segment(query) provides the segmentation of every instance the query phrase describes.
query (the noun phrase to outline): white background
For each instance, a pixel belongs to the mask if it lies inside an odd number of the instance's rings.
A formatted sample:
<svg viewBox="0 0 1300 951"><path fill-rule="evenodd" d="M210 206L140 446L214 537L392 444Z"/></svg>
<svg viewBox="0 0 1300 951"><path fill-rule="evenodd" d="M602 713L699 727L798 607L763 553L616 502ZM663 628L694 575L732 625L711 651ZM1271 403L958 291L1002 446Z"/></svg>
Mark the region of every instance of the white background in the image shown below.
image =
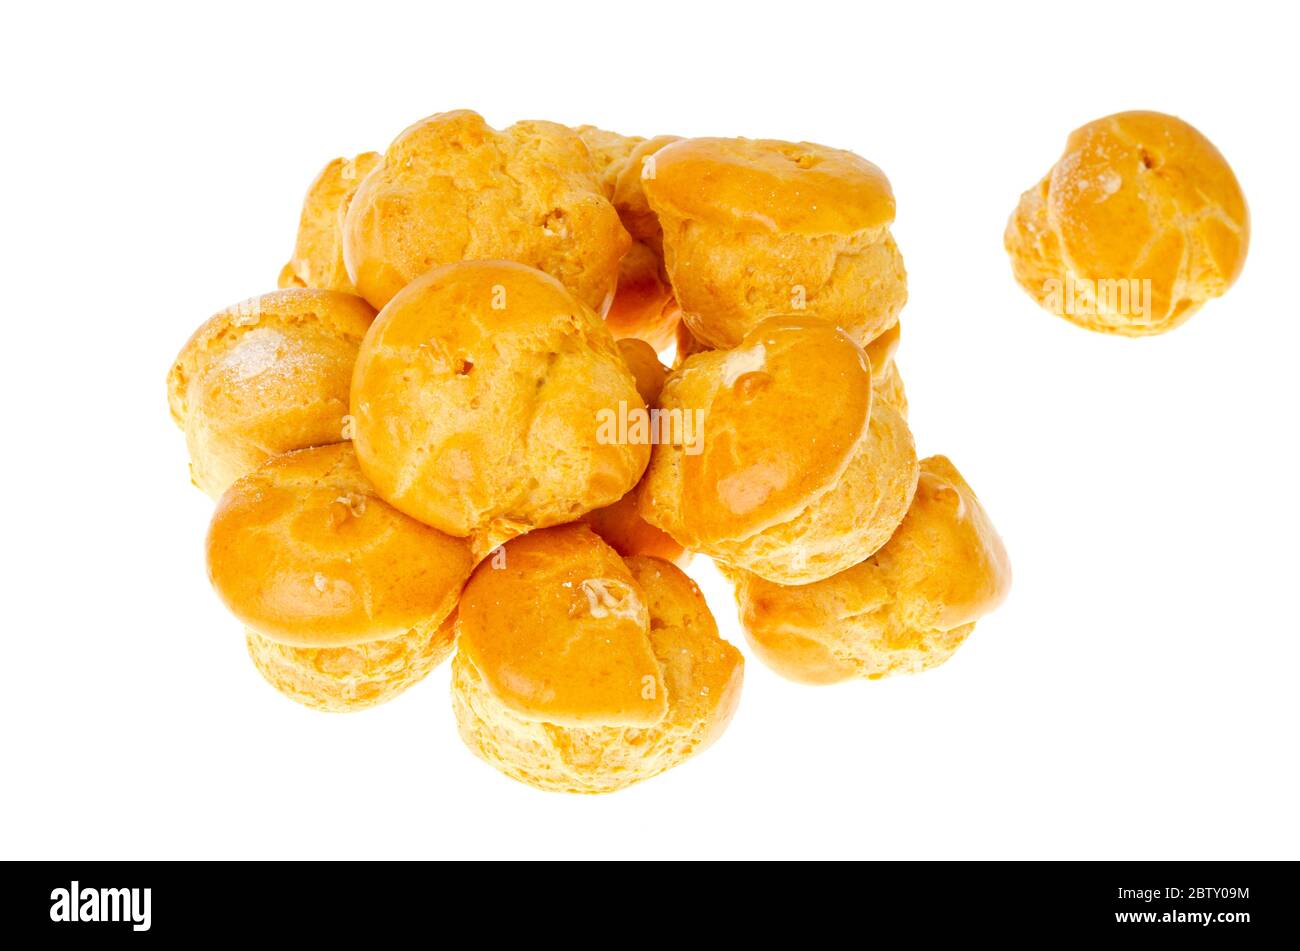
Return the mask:
<svg viewBox="0 0 1300 951"><path fill-rule="evenodd" d="M4 306L3 625L0 642L0 857L189 857L1299 857L1297 744L1300 625L1297 620L1297 219L1300 214L1292 12L1283 4L916 5L650 3L214 5L204 16L174 4L132 10L26 4L8 10L3 57ZM892 178L910 286L900 357L920 452L949 454L979 493L1006 540L1016 570L1013 594L946 666L916 677L815 689L785 682L751 659L738 716L717 747L660 778L606 798L544 794L506 780L461 747L448 704L446 667L388 706L352 716L311 713L263 684L245 655L241 630L208 588L201 551L211 503L188 483L183 440L166 411L164 374L192 329L220 307L270 289L292 245L302 192L325 160L383 147L411 121L454 107L474 107L496 126L531 117L640 133L744 135L815 140L863 153ZM1055 161L1072 127L1132 107L1164 110L1191 120L1227 154L1254 215L1251 254L1238 286L1172 334L1142 341L1093 336L1039 310L1013 282L1000 238L1013 204ZM743 646L728 588L703 564L697 572L725 635Z"/></svg>

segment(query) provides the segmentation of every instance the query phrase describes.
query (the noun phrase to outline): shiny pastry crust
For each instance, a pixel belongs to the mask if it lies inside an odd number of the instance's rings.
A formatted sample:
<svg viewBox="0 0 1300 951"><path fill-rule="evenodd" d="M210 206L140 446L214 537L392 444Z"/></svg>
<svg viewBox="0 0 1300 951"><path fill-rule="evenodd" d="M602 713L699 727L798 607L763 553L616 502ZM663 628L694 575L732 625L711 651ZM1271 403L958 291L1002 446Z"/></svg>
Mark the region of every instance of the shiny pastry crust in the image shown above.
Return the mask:
<svg viewBox="0 0 1300 951"><path fill-rule="evenodd" d="M830 683L854 677L877 679L891 674L923 671L946 661L974 628L975 621L998 607L1010 588L1011 571L1005 548L973 491L945 456L923 459L920 480L909 512L888 543L868 559L829 578L802 586L781 586L746 572L732 572L742 626L760 659L792 680L815 684Z"/></svg>
<svg viewBox="0 0 1300 951"><path fill-rule="evenodd" d="M1072 132L1062 157L1036 186L1023 194L1003 236L1016 279L1043 307L1090 330L1128 336L1159 334L1178 326L1207 301L1226 292L1243 268L1249 242L1249 213L1240 187L1224 156L1199 131L1175 117L1153 112L1125 112L1097 120ZM1073 299L1092 290L1095 299L1087 304ZM1149 281L1149 301L1143 293L1141 281Z"/></svg>
<svg viewBox="0 0 1300 951"><path fill-rule="evenodd" d="M851 153L809 143L738 139L687 139L667 144L655 153L651 173L641 176L645 197L663 229L663 259L684 319L694 336L710 347L732 348L764 318L793 312L829 320L863 345L893 324L906 299L906 276L899 251L888 231L894 216L894 199L887 180L879 168Z"/></svg>
<svg viewBox="0 0 1300 951"><path fill-rule="evenodd" d="M341 647L403 636L421 624L438 624L451 613L471 567L469 544L413 520L385 503L362 473L349 443L278 455L236 483L223 495L214 513L206 541L209 580L232 613L262 637L297 647Z"/></svg>
<svg viewBox="0 0 1300 951"><path fill-rule="evenodd" d="M646 613L641 636L657 672L653 684L663 702L663 711L652 725L632 725L604 722L607 712L588 717L579 725L554 723L500 694L501 656L485 658L481 643L508 633L501 627L478 628L461 616L461 648L452 664L452 702L462 739L475 754L514 779L545 790L584 793L611 792L661 773L710 745L726 728L738 703L743 673L743 656L718 636L716 626L697 586L675 566L655 558L639 557L626 559L627 580ZM607 709L605 691L591 691L591 664L558 665L538 682L539 669L529 670L526 680L547 684L561 706L590 713ZM541 569L544 586L569 573L546 563L567 560L574 539L555 538L574 531L573 526L536 533L546 537L525 556L527 571ZM539 647L565 632L548 632L528 622L533 616L527 603L517 606L512 623L526 627L526 638L540 635ZM513 564L511 549L528 538L506 545L506 565Z"/></svg>
<svg viewBox="0 0 1300 951"><path fill-rule="evenodd" d="M703 410L703 438L694 454L683 443L656 445L641 494L641 515L686 548L787 585L822 579L862 560L886 542L906 512L917 478L915 447L905 420L884 400L874 404L867 356L841 331L824 322L787 318L762 323L735 351L709 351L691 357L671 375L660 397L660 409L691 414Z"/></svg>

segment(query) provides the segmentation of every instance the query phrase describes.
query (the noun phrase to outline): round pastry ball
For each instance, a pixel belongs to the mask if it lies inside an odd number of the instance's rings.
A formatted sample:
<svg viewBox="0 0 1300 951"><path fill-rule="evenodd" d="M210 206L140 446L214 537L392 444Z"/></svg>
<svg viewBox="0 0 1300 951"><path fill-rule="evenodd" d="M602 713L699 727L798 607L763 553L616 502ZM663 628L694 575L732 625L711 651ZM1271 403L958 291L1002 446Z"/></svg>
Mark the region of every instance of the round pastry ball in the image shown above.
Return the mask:
<svg viewBox="0 0 1300 951"><path fill-rule="evenodd" d="M921 476L909 512L889 542L867 560L824 580L801 586L779 586L747 572L733 573L742 626L759 657L784 677L804 683L827 684L855 677L874 679L897 673L919 672L945 662L974 628L975 621L995 609L1010 591L1011 569L1003 544L974 492L946 457L934 456L921 461Z"/></svg>
<svg viewBox="0 0 1300 951"><path fill-rule="evenodd" d="M386 504L362 473L349 443L280 454L234 484L219 501L206 539L209 577L226 606L250 629L249 651L266 678L293 698L325 709L354 709L387 699L417 680L448 653L447 632L438 630L452 612L472 565L468 543L417 522Z"/></svg>
<svg viewBox="0 0 1300 951"><path fill-rule="evenodd" d="M464 110L433 115L408 128L392 143L380 165L359 185L344 218L344 256L348 273L362 296L380 309L409 281L434 267L462 260L509 259L536 267L557 278L585 304L603 314L616 286L619 262L632 242L600 185L587 147L573 130L550 122L520 122L498 133L477 114Z"/></svg>
<svg viewBox="0 0 1300 951"><path fill-rule="evenodd" d="M767 317L792 313L825 319L841 327L862 345L893 324L906 299L906 278L901 256L889 232L896 205L887 179L877 167L854 154L813 144L762 140L705 138L680 140L662 147L642 172L643 191L662 228L664 261L685 320L694 336L709 347L731 348Z"/></svg>
<svg viewBox="0 0 1300 951"><path fill-rule="evenodd" d="M649 445L618 440L618 414L645 413L634 379L601 319L549 275L517 263L481 261L443 265L413 282L385 308L364 340L353 380L351 400L356 450L363 469L389 503L427 524L459 537L488 531L497 541L539 527L571 521L588 511L616 502L637 483L648 461Z"/></svg>
<svg viewBox="0 0 1300 951"><path fill-rule="evenodd" d="M280 272L279 284L280 288L299 287L319 288L357 294L356 288L348 275L343 261L342 242L343 220L352 197L360 183L382 160L380 153L366 152L349 159L337 158L328 163L312 183L304 200L293 256Z"/></svg>
<svg viewBox="0 0 1300 951"><path fill-rule="evenodd" d="M271 456L288 451L343 441L350 383L360 343L375 316L373 308L356 296L332 291L297 289L269 293L223 310L198 328L177 357L168 376L168 397L173 418L186 434L192 483L214 498Z"/></svg>
<svg viewBox="0 0 1300 951"><path fill-rule="evenodd" d="M327 712L349 712L375 706L388 701L422 679L451 655L454 647L454 613L439 625L426 622L419 623L407 633L391 638L342 647L307 648L281 644L248 629L246 641L249 654L259 672L277 690L303 705Z"/></svg>
<svg viewBox="0 0 1300 951"><path fill-rule="evenodd" d="M641 515L685 547L781 584L801 584L825 578L868 557L888 540L907 510L918 477L913 438L903 417L883 399L874 401L868 357L844 331L824 321L805 318L772 318L759 325L735 350L697 353L671 374L661 394L659 435L641 492Z"/></svg>
<svg viewBox="0 0 1300 951"><path fill-rule="evenodd" d="M1250 221L1243 193L1225 158L1199 131L1176 117L1154 112L1124 112L1089 123L1070 134L1065 152L1039 184L1023 194L1003 236L1016 279L1045 309L1089 330L1128 336L1160 334L1181 324L1207 300L1224 294L1242 271L1249 243Z"/></svg>
<svg viewBox="0 0 1300 951"><path fill-rule="evenodd" d="M583 525L569 525L535 532L512 541L477 568L465 590L458 615L458 651L452 667L452 702L461 736L474 753L510 777L544 790L584 793L611 792L659 774L707 747L725 730L739 701L744 658L721 637L698 587L675 566L650 556L622 559Z"/></svg>

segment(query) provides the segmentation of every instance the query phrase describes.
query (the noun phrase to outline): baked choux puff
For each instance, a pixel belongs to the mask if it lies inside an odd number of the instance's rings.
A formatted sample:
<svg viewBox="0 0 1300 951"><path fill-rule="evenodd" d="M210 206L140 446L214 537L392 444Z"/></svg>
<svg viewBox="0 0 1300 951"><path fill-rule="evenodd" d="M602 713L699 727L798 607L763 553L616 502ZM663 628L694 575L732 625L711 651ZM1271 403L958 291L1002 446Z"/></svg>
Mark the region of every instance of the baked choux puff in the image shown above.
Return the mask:
<svg viewBox="0 0 1300 951"><path fill-rule="evenodd" d="M611 792L661 773L710 745L724 731L738 703L743 674L743 656L721 637L698 587L676 567L655 557L622 558L583 525L572 524L534 532L509 542L476 568L463 593L458 612L458 650L452 666L452 702L462 738L474 753L514 779L545 790L585 793Z"/></svg>
<svg viewBox="0 0 1300 951"><path fill-rule="evenodd" d="M1004 241L1017 282L1045 309L1087 329L1116 335L1139 336L1163 333L1181 324L1208 300L1224 294L1242 271L1249 243L1250 220L1244 195L1226 159L1207 138L1183 120L1154 111L1118 113L1086 124L1069 135L1064 154L1035 187L1024 193L1005 230Z"/></svg>
<svg viewBox="0 0 1300 951"><path fill-rule="evenodd" d="M863 345L893 324L906 299L906 277L901 256L889 231L896 209L890 184L879 168L852 153L813 144L762 140L703 138L680 140L662 147L642 170L643 191L663 230L664 261L685 321L699 341L714 348L734 348L762 319L792 313L829 320Z"/></svg>
<svg viewBox="0 0 1300 951"><path fill-rule="evenodd" d="M328 163L312 183L304 200L293 256L280 272L279 284L280 288L307 287L335 290L356 295L356 289L348 275L343 261L342 242L343 220L352 197L358 185L382 160L380 153L366 152L349 159L337 158Z"/></svg>
<svg viewBox="0 0 1300 951"><path fill-rule="evenodd" d="M225 309L204 323L183 347L168 375L168 396L172 415L187 437L192 482L211 497L219 497L232 483L275 454L344 441L350 383L360 344L376 313L363 299L336 291L293 289L266 294Z"/></svg>
<svg viewBox="0 0 1300 951"><path fill-rule="evenodd" d="M234 484L218 503L207 537L208 576L227 607L246 625L248 650L258 670L276 688L301 704L328 711L351 711L383 703L415 683L452 653L453 611L472 566L469 544L409 518L385 503L359 469L351 444L339 444L278 455Z"/></svg>
<svg viewBox="0 0 1300 951"><path fill-rule="evenodd" d="M641 515L689 550L705 553L727 566L744 569L781 584L801 584L825 578L866 558L886 542L908 509L917 478L917 460L912 436L904 418L884 400L874 400L868 357L846 332L828 322L805 317L777 317L761 322L735 349L696 353L671 374L660 396L658 437L641 492Z"/></svg>
<svg viewBox="0 0 1300 951"><path fill-rule="evenodd" d="M382 162L358 187L345 216L344 257L348 273L362 296L380 309L410 280L439 265L464 260L507 259L533 266L555 277L588 307L603 315L616 287L619 262L632 242L600 185L588 148L572 129L553 123L529 121L496 132L476 113L464 110L433 115L408 128L392 143Z"/></svg>
<svg viewBox="0 0 1300 951"><path fill-rule="evenodd" d="M813 584L785 587L744 572L733 575L742 626L759 657L784 677L809 684L827 684L855 677L877 679L891 674L922 671L945 662L972 631L976 620L994 610L1008 594L1012 573L1004 546L974 492L947 458L935 455L921 461L921 473L911 508L889 542L866 561Z"/></svg>
<svg viewBox="0 0 1300 951"><path fill-rule="evenodd" d="M354 442L361 466L390 505L453 536L476 535L478 552L531 529L575 520L585 512L616 502L637 483L649 459L649 440L620 439L619 418L646 414L634 377L601 319L552 277L525 265L503 261L474 261L441 266L412 282L381 312L361 346L351 390Z"/></svg>

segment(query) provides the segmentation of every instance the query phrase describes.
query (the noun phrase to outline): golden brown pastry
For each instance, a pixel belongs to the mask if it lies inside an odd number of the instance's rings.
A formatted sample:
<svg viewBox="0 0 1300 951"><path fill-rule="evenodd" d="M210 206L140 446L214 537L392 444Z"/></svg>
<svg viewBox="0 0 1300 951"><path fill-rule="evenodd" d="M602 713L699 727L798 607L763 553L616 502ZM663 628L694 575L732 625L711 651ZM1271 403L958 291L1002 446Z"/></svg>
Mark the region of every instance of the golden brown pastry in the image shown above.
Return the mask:
<svg viewBox="0 0 1300 951"><path fill-rule="evenodd" d="M906 419L908 411L908 402L902 380L897 368L895 357L900 339L900 323L897 323L867 344L864 348L872 369L874 399L885 401Z"/></svg>
<svg viewBox="0 0 1300 951"><path fill-rule="evenodd" d="M463 260L508 259L539 268L559 280L584 304L603 315L614 292L620 260L632 242L602 191L587 147L574 131L554 123L526 121L499 132L489 127L478 114L463 110L435 115L411 126L392 143L381 164L358 187L345 217L344 254L347 271L364 298L381 308L408 282L436 266Z"/></svg>
<svg viewBox="0 0 1300 951"><path fill-rule="evenodd" d="M226 606L247 626L250 655L267 680L291 698L321 710L355 710L388 700L425 675L452 651L452 628L446 623L472 567L468 544L415 521L386 504L364 476L348 443L278 455L235 483L219 501L206 539L209 577Z"/></svg>
<svg viewBox="0 0 1300 951"><path fill-rule="evenodd" d="M1224 294L1243 269L1249 241L1249 214L1242 191L1227 161L1209 140L1181 119L1155 112L1124 112L1091 122L1070 134L1065 152L1039 184L1023 194L1003 237L1017 281L1046 309L1090 330L1129 336L1157 335L1180 325L1207 300Z"/></svg>
<svg viewBox="0 0 1300 951"><path fill-rule="evenodd" d="M906 277L900 254L888 230L896 211L889 183L879 168L851 153L812 144L762 140L705 138L682 140L666 145L653 155L653 174L642 174L644 192L664 231L664 261L685 320L694 336L710 347L731 348L765 318L791 313L826 319L846 330L859 344L868 342L895 322L906 299Z"/></svg>
<svg viewBox="0 0 1300 951"><path fill-rule="evenodd" d="M886 542L906 512L918 475L913 439L904 418L884 400L873 402L871 373L866 355L843 330L817 319L784 317L763 321L736 349L695 354L671 374L660 396L660 408L680 418L680 429L655 447L641 494L641 515L685 547L780 583L797 584L820 580L864 559Z"/></svg>
<svg viewBox="0 0 1300 951"><path fill-rule="evenodd" d="M190 468L192 482L213 498L268 458L282 452L343 441L350 383L359 345L376 313L366 302L354 296L331 291L296 289L266 294L221 311L201 326L182 349L168 375L168 396L172 416L185 433L191 461Z"/></svg>
<svg viewBox="0 0 1300 951"><path fill-rule="evenodd" d="M586 793L610 792L661 773L710 745L724 731L738 703L743 673L743 657L720 636L698 587L674 565L648 556L622 559L583 525L568 525L527 534L506 544L500 556L481 563L464 589L458 616L458 651L452 667L452 702L462 738L474 753L514 779L547 790Z"/></svg>
<svg viewBox="0 0 1300 951"><path fill-rule="evenodd" d="M973 629L975 621L997 607L1009 591L1012 571L1002 543L975 494L946 457L936 456L922 460L920 480L909 512L889 542L866 561L811 585L784 587L743 572L733 574L742 625L758 656L786 678L812 684L832 683L853 677L875 679L892 674L926 670L947 660Z"/></svg>
<svg viewBox="0 0 1300 951"><path fill-rule="evenodd" d="M280 288L305 287L340 291L355 295L357 291L345 268L342 247L343 220L352 197L360 183L382 160L380 153L366 152L349 159L337 158L328 163L311 184L303 204L293 256L280 272L279 283Z"/></svg>
<svg viewBox="0 0 1300 951"><path fill-rule="evenodd" d="M353 379L351 399L355 446L362 467L384 498L401 511L453 535L490 534L480 551L530 529L574 520L587 511L614 503L637 483L648 461L649 445L606 439L601 422L604 415L645 412L633 378L603 322L555 279L524 265L499 260L449 264L423 275L400 293L379 316L363 343Z"/></svg>

